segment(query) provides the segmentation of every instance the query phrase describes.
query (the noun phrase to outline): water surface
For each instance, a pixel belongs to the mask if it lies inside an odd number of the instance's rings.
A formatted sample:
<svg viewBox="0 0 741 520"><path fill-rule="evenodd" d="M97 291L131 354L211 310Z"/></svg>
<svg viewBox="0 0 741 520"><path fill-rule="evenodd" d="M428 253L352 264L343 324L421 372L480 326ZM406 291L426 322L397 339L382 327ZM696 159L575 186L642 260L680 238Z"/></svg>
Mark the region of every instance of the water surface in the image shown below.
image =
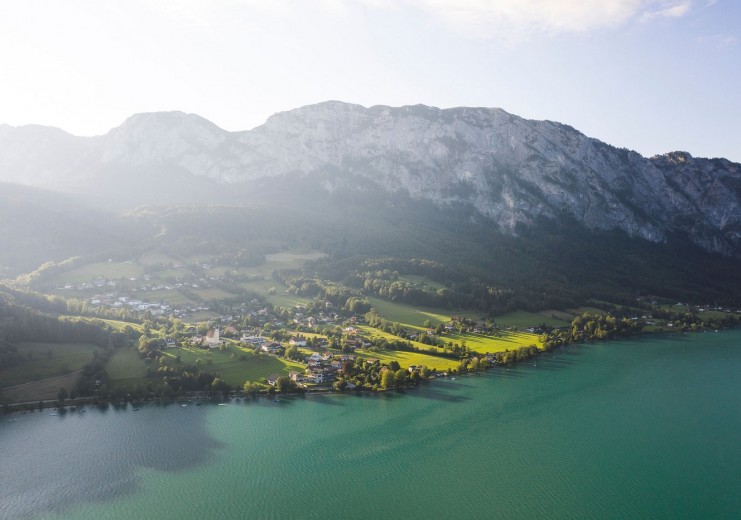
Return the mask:
<svg viewBox="0 0 741 520"><path fill-rule="evenodd" d="M89 407L87 412L50 416L49 411L2 417L0 428L0 518L98 519L151 518L169 519L234 518L566 518L736 518L741 508L741 331L653 337L630 341L570 347L510 370L498 368L481 375L440 380L410 392L368 396L343 395L233 401L226 406L142 406L140 410Z"/></svg>

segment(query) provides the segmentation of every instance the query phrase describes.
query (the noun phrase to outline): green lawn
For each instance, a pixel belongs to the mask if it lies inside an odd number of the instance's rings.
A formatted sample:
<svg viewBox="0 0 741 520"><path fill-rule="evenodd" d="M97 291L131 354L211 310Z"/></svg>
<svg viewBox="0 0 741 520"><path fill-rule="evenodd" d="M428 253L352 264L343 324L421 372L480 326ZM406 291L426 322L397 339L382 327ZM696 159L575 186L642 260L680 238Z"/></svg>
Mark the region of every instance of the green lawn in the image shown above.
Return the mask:
<svg viewBox="0 0 741 520"><path fill-rule="evenodd" d="M156 303L163 302L170 305L179 306L195 302L177 290L173 289L174 290L165 290L145 292L138 292L133 295L135 298Z"/></svg>
<svg viewBox="0 0 741 520"><path fill-rule="evenodd" d="M188 317L183 319L182 322L190 324L194 324L205 321L209 321L218 318L219 316L217 313L209 311L197 311L199 312L194 312Z"/></svg>
<svg viewBox="0 0 741 520"><path fill-rule="evenodd" d="M131 323L123 321L108 319L102 319L102 321L119 331L120 331L129 326L135 330L140 332L142 328L142 325L135 323ZM76 317L78 319L80 318Z"/></svg>
<svg viewBox="0 0 741 520"><path fill-rule="evenodd" d="M151 251L144 254L140 257L139 262L144 265L166 265L171 263L175 264L179 262L166 254L154 251Z"/></svg>
<svg viewBox="0 0 741 520"><path fill-rule="evenodd" d="M571 323L576 314L562 310L550 309L538 312L542 316L555 320L559 320L567 324ZM555 326L554 324L550 326Z"/></svg>
<svg viewBox="0 0 741 520"><path fill-rule="evenodd" d="M64 388L69 392L75 388L80 377L80 373L75 373L67 375L30 383L0 391L0 400L6 400L9 402L34 402L41 400L56 399L60 388Z"/></svg>
<svg viewBox="0 0 741 520"><path fill-rule="evenodd" d="M22 342L17 345L20 352L24 354L31 354L32 358L17 365L0 369L0 388L26 383L59 376L80 370L93 359L94 352L99 349L95 345L80 343L40 343Z"/></svg>
<svg viewBox="0 0 741 520"><path fill-rule="evenodd" d="M106 370L110 379L113 380L137 378L142 378L146 377L147 371L147 367L144 361L140 358L138 353L134 347L123 347L116 350L109 360L106 366Z"/></svg>
<svg viewBox="0 0 741 520"><path fill-rule="evenodd" d="M356 350L356 354L365 358L374 358L378 359L383 363L388 363L395 360L399 363L401 367L406 368L412 365L422 365L442 371L446 371L450 368L454 368L459 364L458 360L428 355L423 353L410 352L404 351L395 351L385 350L380 352L376 352L361 350Z"/></svg>
<svg viewBox="0 0 741 520"><path fill-rule="evenodd" d="M374 297L369 297L368 299L371 305L377 312L382 317L390 321L402 324L402 325L419 329L423 328L425 321L429 320L434 326L440 323L445 323L451 321L451 316L448 310L440 309L427 309L388 301Z"/></svg>
<svg viewBox="0 0 741 520"><path fill-rule="evenodd" d="M224 352L217 350L208 351L198 348L169 349L165 354L173 358L179 355L184 363L195 364L197 359L201 359L200 367L204 370L219 376L232 386L240 386L247 380L261 382L273 373L288 375L291 370L305 371L305 367L303 365L265 354L254 356L251 350L242 348L231 342L228 349ZM245 359L232 359L232 352L238 355L245 354Z"/></svg>
<svg viewBox="0 0 741 520"><path fill-rule="evenodd" d="M408 341L394 335L372 327L368 326L358 326L357 328L363 331L368 337L373 338L379 337L391 341L400 340L404 341ZM415 341L409 341L413 346L417 348L424 349L434 348L436 350L440 350L436 347L419 342Z"/></svg>
<svg viewBox="0 0 741 520"><path fill-rule="evenodd" d="M542 344L538 335L534 334L519 332L514 333L503 331L494 336L488 336L479 334L467 333L462 334L454 333L446 333L441 339L447 343L449 341L460 344L464 340L466 346L473 351L481 354L501 352L507 350L513 350L522 346L536 345L537 347L542 348Z"/></svg>
<svg viewBox="0 0 741 520"><path fill-rule="evenodd" d="M97 277L101 277L109 279L118 279L124 277L139 277L144 273L144 268L139 264L123 262L100 262L85 265L67 272L60 273L55 279L56 283L79 283L91 281Z"/></svg>
<svg viewBox="0 0 741 520"><path fill-rule="evenodd" d="M235 295L218 288L200 288L198 289L192 289L193 294L194 293L207 302L214 301L218 301L222 300L226 298L231 298L235 296Z"/></svg>
<svg viewBox="0 0 741 520"><path fill-rule="evenodd" d="M542 313L533 313L525 311L514 311L512 312L497 316L494 318L497 324L502 326L522 328L534 327L542 323L546 323L550 326L557 327L567 326L571 322L570 318L568 321L547 316ZM554 311L546 311L551 313Z"/></svg>

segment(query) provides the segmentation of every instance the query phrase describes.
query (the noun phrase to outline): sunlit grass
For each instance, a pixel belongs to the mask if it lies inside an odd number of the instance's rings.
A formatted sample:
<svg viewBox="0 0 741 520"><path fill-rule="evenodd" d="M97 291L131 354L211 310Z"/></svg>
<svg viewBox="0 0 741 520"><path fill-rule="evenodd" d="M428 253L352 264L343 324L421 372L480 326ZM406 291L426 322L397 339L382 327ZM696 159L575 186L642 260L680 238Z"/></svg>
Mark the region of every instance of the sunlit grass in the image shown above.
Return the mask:
<svg viewBox="0 0 741 520"><path fill-rule="evenodd" d="M446 371L450 368L454 368L459 364L458 360L429 355L422 353L402 351L393 351L387 350L376 352L359 349L356 354L365 358L375 358L386 364L392 361L397 361L401 367L406 368L412 365L422 365L442 371Z"/></svg>

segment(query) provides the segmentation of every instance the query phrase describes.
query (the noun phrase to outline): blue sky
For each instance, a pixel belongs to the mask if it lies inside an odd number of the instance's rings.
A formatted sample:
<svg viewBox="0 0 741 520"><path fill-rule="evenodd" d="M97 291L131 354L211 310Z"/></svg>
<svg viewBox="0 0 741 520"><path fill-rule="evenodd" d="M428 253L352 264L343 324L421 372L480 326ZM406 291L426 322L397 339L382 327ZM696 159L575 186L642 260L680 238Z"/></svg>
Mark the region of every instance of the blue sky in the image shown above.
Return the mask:
<svg viewBox="0 0 741 520"><path fill-rule="evenodd" d="M526 118L558 120L613 145L630 148L648 156L674 150L686 150L696 156L725 157L741 163L741 2L730 0L316 0L119 0L5 0L0 5L0 123L53 125L78 135L103 134L136 112L174 110L196 113L229 130L245 130L261 124L272 113L331 99L363 104L499 107Z"/></svg>

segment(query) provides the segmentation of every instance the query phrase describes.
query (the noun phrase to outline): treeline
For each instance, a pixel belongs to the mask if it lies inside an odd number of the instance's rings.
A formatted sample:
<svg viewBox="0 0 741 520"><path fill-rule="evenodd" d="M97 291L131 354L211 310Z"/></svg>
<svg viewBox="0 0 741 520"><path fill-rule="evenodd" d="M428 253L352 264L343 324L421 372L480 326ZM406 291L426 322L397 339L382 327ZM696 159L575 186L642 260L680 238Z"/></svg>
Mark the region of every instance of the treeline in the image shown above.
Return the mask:
<svg viewBox="0 0 741 520"><path fill-rule="evenodd" d="M278 282L286 286L289 293L313 299L322 299L329 302L338 307L344 307L351 298L363 297L360 291L345 286L336 282L307 275L297 270L273 271L273 279Z"/></svg>
<svg viewBox="0 0 741 520"><path fill-rule="evenodd" d="M646 323L642 320L633 320L627 317L617 317L610 314L593 314L588 312L577 316L572 320L571 325L568 329L555 329L545 335L544 344L547 349L567 344L597 340L605 340L633 335L642 331Z"/></svg>
<svg viewBox="0 0 741 520"><path fill-rule="evenodd" d="M99 320L89 320L70 318L62 318L52 315L43 313L27 304L36 303L42 308L56 308L58 304L32 294L5 290L0 293L0 340L7 344L20 341L66 343L90 343L100 347L117 346L123 345L126 339L125 334L115 331ZM20 305L14 301L24 301L27 305Z"/></svg>

